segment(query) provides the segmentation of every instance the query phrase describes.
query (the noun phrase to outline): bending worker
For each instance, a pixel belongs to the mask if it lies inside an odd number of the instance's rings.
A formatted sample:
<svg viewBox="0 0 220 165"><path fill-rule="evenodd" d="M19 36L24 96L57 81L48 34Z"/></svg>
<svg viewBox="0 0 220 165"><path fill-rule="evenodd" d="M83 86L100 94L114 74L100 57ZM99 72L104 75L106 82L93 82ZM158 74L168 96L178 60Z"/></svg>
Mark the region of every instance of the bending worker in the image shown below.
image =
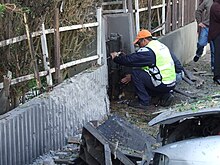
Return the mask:
<svg viewBox="0 0 220 165"><path fill-rule="evenodd" d="M134 85L136 93L138 97L138 100L134 100L129 103L129 107L130 106L137 108L146 109L148 105L150 105L151 96L159 96L165 100L167 106L171 104L174 96L170 92L174 89L176 82L176 76L174 64L169 49L165 45L158 41L152 39L152 34L147 30L142 29L138 34L134 43L139 45L139 50L136 52L129 55L120 55L120 52L112 52L111 54L113 61L121 65L129 67L134 67L137 69L133 69L131 75L131 79ZM128 76L122 79L122 83L126 83L130 80Z"/></svg>

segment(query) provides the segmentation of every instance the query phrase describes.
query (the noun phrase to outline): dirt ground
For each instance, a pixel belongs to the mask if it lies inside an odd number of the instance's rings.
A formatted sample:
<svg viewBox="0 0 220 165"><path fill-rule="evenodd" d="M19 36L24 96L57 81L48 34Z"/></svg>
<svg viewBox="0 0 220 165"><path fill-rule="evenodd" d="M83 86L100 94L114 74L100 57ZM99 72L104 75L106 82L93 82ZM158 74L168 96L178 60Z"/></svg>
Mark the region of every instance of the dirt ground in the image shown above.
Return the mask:
<svg viewBox="0 0 220 165"><path fill-rule="evenodd" d="M149 108L145 110L136 109L132 108L125 104L123 100L119 101L111 101L111 113L117 115L118 115L127 120L149 134L155 137L157 133L157 126L149 127L148 122L160 113L164 111L171 110L176 109L174 110L181 111L188 110L192 109L193 110L210 107L214 107L219 106L219 86L213 82L213 73L211 72L210 59L210 52L206 52L208 53L200 58L198 62L191 61L191 62L184 66L185 70L189 71L190 75L192 75L193 79L193 85L191 85L185 81L180 82L175 88L183 91L191 96L197 97L195 98L190 98L178 93L174 92L175 99L171 106L167 107L155 106L155 101Z"/></svg>

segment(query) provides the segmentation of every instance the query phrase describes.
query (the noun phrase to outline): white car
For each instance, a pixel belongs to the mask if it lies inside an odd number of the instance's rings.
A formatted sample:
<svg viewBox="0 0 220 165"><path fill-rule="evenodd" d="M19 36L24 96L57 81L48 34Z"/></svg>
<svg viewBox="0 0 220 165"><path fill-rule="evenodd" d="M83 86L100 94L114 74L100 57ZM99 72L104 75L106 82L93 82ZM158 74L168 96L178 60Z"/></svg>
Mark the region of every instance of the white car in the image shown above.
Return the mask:
<svg viewBox="0 0 220 165"><path fill-rule="evenodd" d="M162 147L159 148L153 151L154 154L153 165L220 165L220 108L211 108L209 109L204 109L197 111L191 111L176 112L172 111L163 113L159 115L150 121L149 124L151 126L158 124L160 125L158 137L158 141L162 143Z"/></svg>

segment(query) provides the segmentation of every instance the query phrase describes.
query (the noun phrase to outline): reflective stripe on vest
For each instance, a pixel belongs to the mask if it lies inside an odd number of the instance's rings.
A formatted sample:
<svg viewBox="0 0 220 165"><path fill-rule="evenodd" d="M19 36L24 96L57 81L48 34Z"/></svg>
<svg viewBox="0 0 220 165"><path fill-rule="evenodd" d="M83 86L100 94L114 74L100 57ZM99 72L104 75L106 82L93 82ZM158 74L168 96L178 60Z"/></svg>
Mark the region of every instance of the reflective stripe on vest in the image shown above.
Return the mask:
<svg viewBox="0 0 220 165"><path fill-rule="evenodd" d="M162 81L165 84L170 84L175 82L176 80L175 68L174 63L171 56L169 49L163 44L156 40L151 40L146 47L152 49L155 54L156 58L156 66L154 67L149 68L148 66L144 67L142 67L142 69L148 72L152 77L152 81L156 87L157 86L161 84Z"/></svg>

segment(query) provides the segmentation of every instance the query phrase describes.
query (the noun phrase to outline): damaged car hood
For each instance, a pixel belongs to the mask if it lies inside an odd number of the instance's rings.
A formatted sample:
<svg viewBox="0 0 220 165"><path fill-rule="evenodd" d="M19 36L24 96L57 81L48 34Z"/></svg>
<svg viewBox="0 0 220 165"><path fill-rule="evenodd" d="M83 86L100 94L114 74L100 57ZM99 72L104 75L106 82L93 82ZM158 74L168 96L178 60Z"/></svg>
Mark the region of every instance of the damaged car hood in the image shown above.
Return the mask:
<svg viewBox="0 0 220 165"><path fill-rule="evenodd" d="M170 111L164 112L152 119L148 124L151 126L158 124L171 124L180 120L187 118L199 116L205 115L216 114L220 114L220 109L219 107L217 108L210 108L198 110L199 111L192 110L180 112L174 111Z"/></svg>
<svg viewBox="0 0 220 165"><path fill-rule="evenodd" d="M210 137L206 137L194 139L190 139L181 141L166 145L160 148L153 151L154 153L158 153L167 156L168 160L168 161L167 165L194 165L192 164L199 165L219 165L220 163L220 136L208 136Z"/></svg>

